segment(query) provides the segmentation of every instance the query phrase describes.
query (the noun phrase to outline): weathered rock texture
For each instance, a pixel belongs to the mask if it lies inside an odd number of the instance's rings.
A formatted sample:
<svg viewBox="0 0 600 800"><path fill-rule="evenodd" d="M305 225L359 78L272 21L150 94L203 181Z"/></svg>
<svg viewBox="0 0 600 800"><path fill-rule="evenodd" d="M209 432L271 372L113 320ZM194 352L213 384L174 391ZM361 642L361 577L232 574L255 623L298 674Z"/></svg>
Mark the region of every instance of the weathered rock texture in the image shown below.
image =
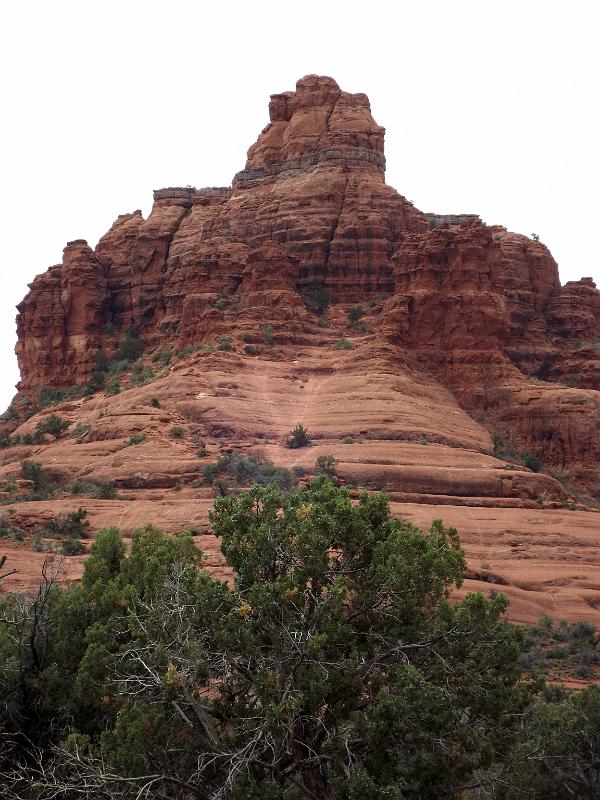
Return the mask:
<svg viewBox="0 0 600 800"><path fill-rule="evenodd" d="M192 483L203 466L231 447L258 452L280 465L314 468L315 455L333 453L339 460L339 474L346 483L389 490L397 503L448 509L453 521L469 508L486 509L485 535L490 538L494 522L512 513L510 537L528 536L528 509L557 520L554 537L572 528L566 507L581 509L600 495L600 294L590 278L560 286L556 263L544 244L484 223L475 214L425 215L384 182L384 130L374 122L366 95L344 93L331 78L308 76L299 81L295 91L271 96L270 121L249 151L245 168L234 177L231 188L167 188L156 191L148 220L139 211L119 216L94 250L81 240L66 245L63 262L37 277L19 308L17 352L21 371L17 411L24 394L34 398L41 388L85 384L94 369L98 350L110 357L128 329L135 328L146 347L142 365L155 371L154 380L138 387L134 376L122 375L120 395L97 392L52 409L68 417L79 438L9 449L0 477L16 476L21 458L38 459L57 479L113 480L126 495L107 508L119 518L144 523L151 507L153 521L174 527L172 507L206 520L209 489L165 497L164 490ZM298 420L309 428L319 446L299 453L281 447L285 435ZM587 586L565 616L600 602L600 585ZM536 582L536 609L546 607L538 592L554 592L555 570ZM41 417L10 422L14 434L27 437ZM535 474L523 466L523 449L541 458L543 472ZM41 508L34 503L18 512L25 529ZM209 455L198 458L191 436L205 438ZM346 312L359 303L365 318L351 326ZM513 593L524 608L527 581L519 580ZM187 427L183 442L168 435L173 423ZM513 586L505 558L497 581ZM136 432L147 435L143 444L126 446ZM341 334L354 344L353 350L338 349ZM596 514L579 514L598 526ZM339 444L350 435L358 444ZM494 454L490 432L497 432ZM181 354L169 362L168 350Z"/></svg>

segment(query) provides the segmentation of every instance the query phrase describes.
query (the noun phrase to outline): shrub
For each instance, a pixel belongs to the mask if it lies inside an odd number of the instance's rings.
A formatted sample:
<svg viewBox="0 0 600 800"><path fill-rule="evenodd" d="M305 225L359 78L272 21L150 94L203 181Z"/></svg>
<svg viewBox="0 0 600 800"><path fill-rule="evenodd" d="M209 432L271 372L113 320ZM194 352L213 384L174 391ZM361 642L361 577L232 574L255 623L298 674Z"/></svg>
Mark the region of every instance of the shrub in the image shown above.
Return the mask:
<svg viewBox="0 0 600 800"><path fill-rule="evenodd" d="M160 408L160 403L157 397L152 397L150 401L150 406L154 408Z"/></svg>
<svg viewBox="0 0 600 800"><path fill-rule="evenodd" d="M341 440L342 443L347 444L353 444L357 441L350 435L346 436L344 436Z"/></svg>
<svg viewBox="0 0 600 800"><path fill-rule="evenodd" d="M215 485L217 481L222 481L221 475L225 475L233 485L238 486L250 485L254 484L264 486L273 484L283 489L290 489L294 483L292 475L287 469L277 467L268 460L262 460L255 455L244 456L238 451L223 453L216 464L205 465L202 471L206 483ZM226 488L227 483L223 482Z"/></svg>
<svg viewBox="0 0 600 800"><path fill-rule="evenodd" d="M21 464L21 475L24 479L32 482L34 492L39 493L46 492L49 487L49 481L40 463L28 460L24 460Z"/></svg>
<svg viewBox="0 0 600 800"><path fill-rule="evenodd" d="M311 442L307 431L299 422L290 432L285 441L285 447L292 449L296 449L310 446Z"/></svg>
<svg viewBox="0 0 600 800"><path fill-rule="evenodd" d="M144 343L138 337L137 332L133 329L129 329L125 336L121 341L118 348L112 357L111 362L118 362L123 361L130 362L134 362L141 356L144 350Z"/></svg>
<svg viewBox="0 0 600 800"><path fill-rule="evenodd" d="M141 433L139 434L135 434L131 435L126 445L127 446L137 445L145 441L147 434Z"/></svg>
<svg viewBox="0 0 600 800"><path fill-rule="evenodd" d="M303 297L305 305L312 311L320 315L322 315L329 303L328 293L324 285L319 282L314 282L302 290Z"/></svg>
<svg viewBox="0 0 600 800"><path fill-rule="evenodd" d="M96 499L113 499L117 497L116 487L114 483L110 481L102 481L97 485L97 489L95 495Z"/></svg>
<svg viewBox="0 0 600 800"><path fill-rule="evenodd" d="M539 458L533 454L527 451L523 451L521 455L522 460L525 467L536 473L540 470L541 466L541 462Z"/></svg>
<svg viewBox="0 0 600 800"><path fill-rule="evenodd" d="M11 442L11 438L9 433L5 430L0 430L0 449L4 449L10 447L12 443Z"/></svg>
<svg viewBox="0 0 600 800"><path fill-rule="evenodd" d="M57 441L70 426L70 421L60 418L57 414L52 414L45 419L39 422L36 427L36 436L41 437L46 434L50 435Z"/></svg>
<svg viewBox="0 0 600 800"><path fill-rule="evenodd" d="M256 355L260 353L259 347L255 344L246 344L244 347L244 352L247 354L252 355Z"/></svg>
<svg viewBox="0 0 600 800"><path fill-rule="evenodd" d="M196 448L196 455L200 458L204 457L208 454L206 448L206 444L204 440L200 437L194 436L192 441Z"/></svg>
<svg viewBox="0 0 600 800"><path fill-rule="evenodd" d="M217 339L217 349L221 351L232 351L234 348L232 340L227 336L222 336Z"/></svg>
<svg viewBox="0 0 600 800"><path fill-rule="evenodd" d="M65 487L67 491L76 496L86 496L97 499L114 499L117 495L114 483L109 481L103 481L99 483L91 482L79 479L76 479Z"/></svg>
<svg viewBox="0 0 600 800"><path fill-rule="evenodd" d="M154 372L149 368L136 365L130 379L129 384L133 386L143 385L152 381L155 377Z"/></svg>
<svg viewBox="0 0 600 800"><path fill-rule="evenodd" d="M163 351L153 354L152 361L156 363L160 363L164 366L168 365L174 356L174 351Z"/></svg>
<svg viewBox="0 0 600 800"><path fill-rule="evenodd" d="M75 511L70 512L66 514L55 514L46 526L45 531L51 536L78 538L86 535L86 529L90 526L86 519L87 515L87 511L81 507Z"/></svg>
<svg viewBox="0 0 600 800"><path fill-rule="evenodd" d="M90 425L78 422L71 433L74 438L78 438L83 436L88 433L90 429Z"/></svg>
<svg viewBox="0 0 600 800"><path fill-rule="evenodd" d="M334 349L339 350L347 350L354 349L354 346L352 342L344 337L340 338L334 346Z"/></svg>
<svg viewBox="0 0 600 800"><path fill-rule="evenodd" d="M269 324L262 327L261 332L261 337L265 345L273 346L274 342L274 331L272 325Z"/></svg>
<svg viewBox="0 0 600 800"><path fill-rule="evenodd" d="M356 305L349 309L347 313L347 316L350 323L357 323L364 315L364 309L360 306Z"/></svg>
<svg viewBox="0 0 600 800"><path fill-rule="evenodd" d="M110 380L106 386L106 395L115 395L121 393L122 389L119 379L115 376Z"/></svg>
<svg viewBox="0 0 600 800"><path fill-rule="evenodd" d="M324 454L317 457L315 465L318 472L326 475L333 478L336 474L336 465L338 464L338 460L331 454Z"/></svg>
<svg viewBox="0 0 600 800"><path fill-rule="evenodd" d="M66 556L74 556L83 554L87 552L86 548L79 539L75 538L68 538L63 544L61 550L62 554Z"/></svg>
<svg viewBox="0 0 600 800"><path fill-rule="evenodd" d="M184 437L185 432L185 428L180 425L173 425L170 430L170 434L172 438L180 439Z"/></svg>

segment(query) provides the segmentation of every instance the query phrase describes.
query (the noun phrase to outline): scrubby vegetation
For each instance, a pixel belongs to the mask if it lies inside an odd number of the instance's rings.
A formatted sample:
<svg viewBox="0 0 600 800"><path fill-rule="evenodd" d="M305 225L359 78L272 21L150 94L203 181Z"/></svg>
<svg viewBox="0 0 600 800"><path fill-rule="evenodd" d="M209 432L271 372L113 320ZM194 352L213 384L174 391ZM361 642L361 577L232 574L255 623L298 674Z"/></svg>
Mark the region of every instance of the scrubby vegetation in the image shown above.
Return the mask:
<svg viewBox="0 0 600 800"><path fill-rule="evenodd" d="M399 798L406 800L557 800L596 797L600 770L600 690L596 685L569 695L523 673L521 649L531 637L566 636L563 642L594 642L590 628L542 621L535 635L507 623L505 598L472 594L450 605L446 595L463 581L465 563L456 532L436 520L427 533L390 515L386 497L363 494L355 506L347 493L322 476L303 488L286 493L264 487L218 499L209 519L234 578L228 584L197 568L202 560L190 534L167 536L151 526L132 533L130 554L115 527L100 532L92 546L81 584L62 584L60 559L47 558L36 597L7 596L0 602L0 776L3 798L102 800L228 798L232 800L345 800Z"/></svg>
<svg viewBox="0 0 600 800"><path fill-rule="evenodd" d="M506 440L499 432L492 432L492 439L493 447L492 454L497 458L514 463L525 467L534 472L540 472L542 465L540 458L527 450L524 450L519 453L511 442Z"/></svg>
<svg viewBox="0 0 600 800"><path fill-rule="evenodd" d="M238 451L231 451L223 454L216 463L204 465L202 472L204 482L218 487L223 492L230 486L249 486L253 485L266 486L272 484L282 489L290 489L294 484L294 477L290 471L276 466L269 461L252 454L245 456Z"/></svg>
<svg viewBox="0 0 600 800"><path fill-rule="evenodd" d="M292 449L296 449L311 446L311 441L308 432L299 422L290 432L285 441L285 447Z"/></svg>
<svg viewBox="0 0 600 800"><path fill-rule="evenodd" d="M315 466L317 472L322 473L332 478L337 475L336 468L339 460L331 454L324 454L317 457Z"/></svg>
<svg viewBox="0 0 600 800"><path fill-rule="evenodd" d="M329 303L329 298L327 290L323 283L314 282L300 290L304 301L308 309L320 315L323 314Z"/></svg>

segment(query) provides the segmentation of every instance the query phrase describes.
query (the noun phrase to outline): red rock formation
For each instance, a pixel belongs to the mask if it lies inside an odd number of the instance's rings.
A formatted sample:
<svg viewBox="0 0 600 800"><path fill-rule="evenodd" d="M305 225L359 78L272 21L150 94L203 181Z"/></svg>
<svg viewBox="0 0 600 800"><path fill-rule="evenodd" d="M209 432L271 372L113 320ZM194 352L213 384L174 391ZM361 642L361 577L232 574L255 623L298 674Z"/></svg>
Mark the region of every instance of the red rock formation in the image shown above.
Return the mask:
<svg viewBox="0 0 600 800"><path fill-rule="evenodd" d="M522 619L552 605L551 592L565 569L576 596L561 588L560 616L581 617L587 602L600 608L600 585L582 584L578 564L592 544L595 519L586 523L587 543L575 542L577 529L591 514L570 517L565 508L584 509L585 491L600 497L600 293L589 278L560 287L557 266L544 244L484 223L475 215L424 215L384 182L384 130L373 121L367 96L344 93L330 77L306 76L294 91L271 96L269 123L249 150L246 167L233 178L232 188L169 188L156 191L151 215L145 221L139 211L119 217L93 252L82 240L68 244L62 264L37 277L19 308L17 353L21 370L21 397L43 387L86 383L94 366L97 349L110 356L129 327L136 328L146 347L142 373L121 375L121 394L98 393L52 408L70 420L79 438L31 444L36 425L50 409L8 425L21 442L6 451L0 479L18 478L22 458L38 460L58 480L112 480L125 495L117 501L86 501L98 526L122 519L130 528L151 518L169 528L205 523L212 490L190 487L202 468L231 447L257 453L282 466L313 470L316 454L335 454L341 481L390 491L398 509L418 519L435 515L460 520L472 558L482 560L481 548L499 555L498 582L518 602ZM506 518L500 537L542 556L536 525L557 525L556 544L567 543L552 567L540 562L540 581L527 581L510 561L514 548L487 541ZM67 502L65 497L45 504L19 504L12 515L26 531ZM308 427L317 445L300 453L282 447L285 434L299 421ZM307 307L306 294L317 291L330 302L322 318ZM528 471L519 455L525 448L542 459L544 474ZM492 430L503 436L506 448L502 458L492 457ZM352 325L346 313L358 303L365 316ZM182 441L169 435L173 424L186 428ZM164 491L185 484L184 501ZM197 436L207 442L208 455L198 455ZM141 444L129 446L131 434L145 434Z"/></svg>

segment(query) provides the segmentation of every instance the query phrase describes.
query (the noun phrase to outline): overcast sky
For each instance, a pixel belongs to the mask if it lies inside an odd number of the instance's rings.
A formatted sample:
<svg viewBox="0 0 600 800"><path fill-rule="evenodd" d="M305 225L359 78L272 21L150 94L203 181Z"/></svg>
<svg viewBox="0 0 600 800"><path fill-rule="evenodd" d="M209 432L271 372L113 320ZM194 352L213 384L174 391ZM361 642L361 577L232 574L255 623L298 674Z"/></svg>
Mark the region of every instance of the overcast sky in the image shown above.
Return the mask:
<svg viewBox="0 0 600 800"><path fill-rule="evenodd" d="M294 89L297 78L309 73L332 75L345 91L368 93L375 121L386 127L387 181L423 211L479 213L486 222L526 234L537 233L557 258L562 282L590 275L600 284L600 111L599 5L595 0L495 2L456 0L340 2L304 0L300 3L181 0L60 0L2 2L0 6L0 65L2 72L1 180L0 361L0 407L8 406L16 380L14 308L34 276L60 260L65 241L85 237L93 246L120 213L151 208L153 188L181 185L229 185L234 173L243 167L246 151L268 120L269 94Z"/></svg>

